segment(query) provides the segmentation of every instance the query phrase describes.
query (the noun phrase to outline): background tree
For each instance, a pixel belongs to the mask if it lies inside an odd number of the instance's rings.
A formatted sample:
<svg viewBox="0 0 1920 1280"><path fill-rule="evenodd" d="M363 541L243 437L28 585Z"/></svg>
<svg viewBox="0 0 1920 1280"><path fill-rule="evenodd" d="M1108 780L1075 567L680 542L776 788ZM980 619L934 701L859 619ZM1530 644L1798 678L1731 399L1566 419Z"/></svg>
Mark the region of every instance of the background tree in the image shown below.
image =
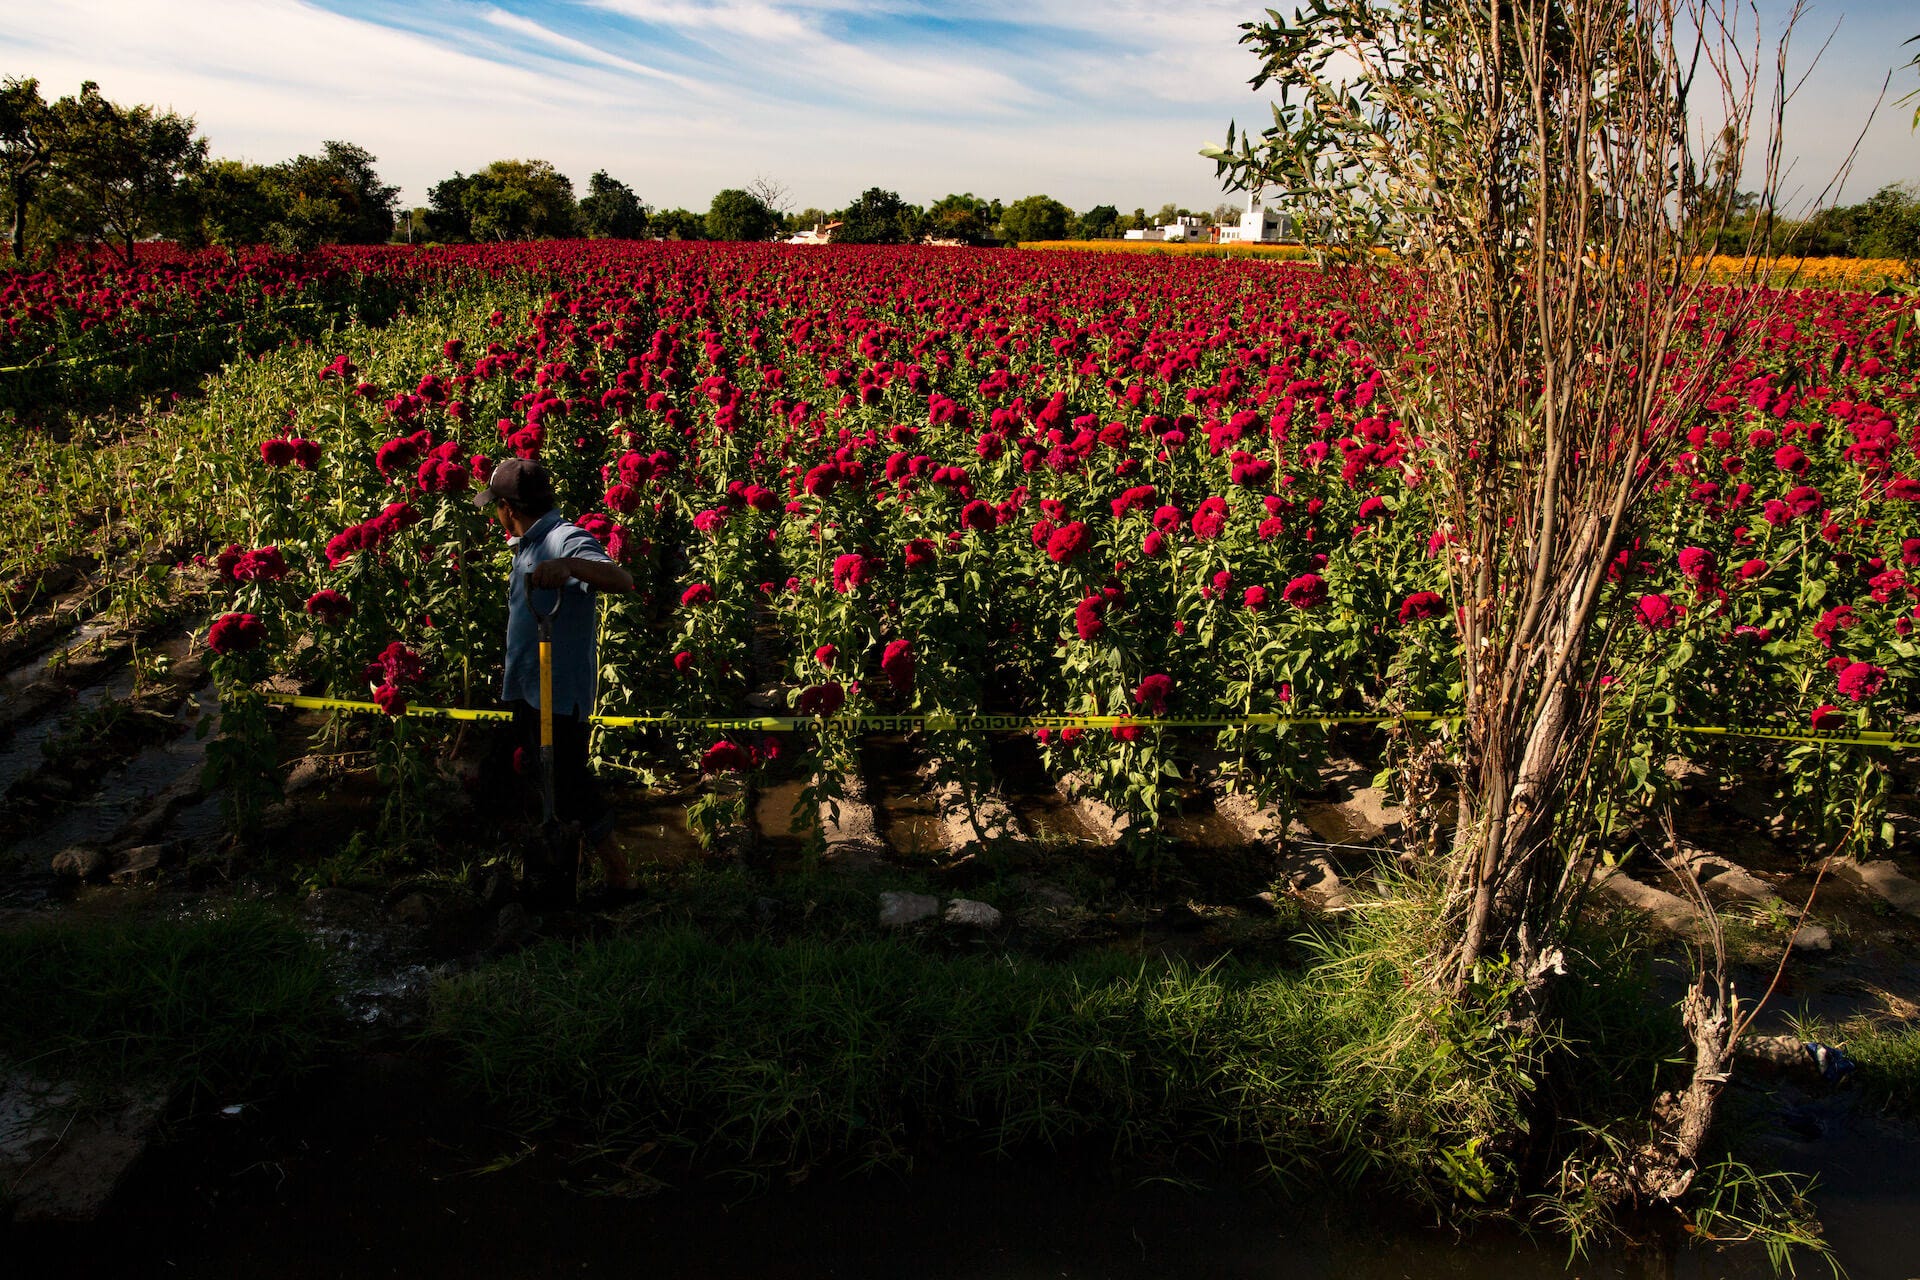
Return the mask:
<svg viewBox="0 0 1920 1280"><path fill-rule="evenodd" d="M1911 184L1889 184L1860 204L1822 209L1803 222L1784 229L1783 237L1790 252L1807 256L1848 256L1910 260L1920 257L1920 198Z"/></svg>
<svg viewBox="0 0 1920 1280"><path fill-rule="evenodd" d="M1076 219L1075 234L1079 239L1096 239L1111 238L1117 234L1120 217L1115 207L1110 205L1100 205L1088 210Z"/></svg>
<svg viewBox="0 0 1920 1280"><path fill-rule="evenodd" d="M1004 239L1011 243L1021 243L1064 239L1074 214L1067 206L1046 195L1033 195L1014 202L1005 209L1000 221Z"/></svg>
<svg viewBox="0 0 1920 1280"><path fill-rule="evenodd" d="M196 136L194 119L144 106L122 107L103 98L96 83L85 81L78 96L63 97L49 109L60 144L52 176L57 185L61 229L76 238L115 243L127 263L132 264L134 242L178 221L182 183L204 163L208 143Z"/></svg>
<svg viewBox="0 0 1920 1280"><path fill-rule="evenodd" d="M375 168L376 158L363 147L340 141L326 141L319 156L300 155L264 171L266 185L277 209L267 237L284 250L303 252L323 244L384 244L392 235L398 187L382 184Z"/></svg>
<svg viewBox="0 0 1920 1280"><path fill-rule="evenodd" d="M650 232L658 238L681 241L698 241L704 239L706 221L703 216L682 208L656 212L649 217Z"/></svg>
<svg viewBox="0 0 1920 1280"><path fill-rule="evenodd" d="M857 244L899 244L917 241L922 233L922 214L918 208L905 202L897 193L876 187L869 189L837 216L844 225L833 234L834 243Z"/></svg>
<svg viewBox="0 0 1920 1280"><path fill-rule="evenodd" d="M184 243L209 243L233 248L270 241L280 208L269 167L224 158L207 163L187 184L183 194L184 214L178 234Z"/></svg>
<svg viewBox="0 0 1920 1280"><path fill-rule="evenodd" d="M980 244L990 237L994 220L988 202L969 193L949 194L933 204L926 211L927 231L937 238L958 240L967 244Z"/></svg>
<svg viewBox="0 0 1920 1280"><path fill-rule="evenodd" d="M790 191L784 183L762 174L756 174L755 178L745 187L746 191L784 221L792 210L792 199Z"/></svg>
<svg viewBox="0 0 1920 1280"><path fill-rule="evenodd" d="M784 230L793 233L823 227L831 220L831 215L826 211L813 206L784 215Z"/></svg>
<svg viewBox="0 0 1920 1280"><path fill-rule="evenodd" d="M595 172L590 179L588 194L579 201L581 220L588 234L597 238L638 239L646 234L648 217L645 207L627 184L612 178L604 170Z"/></svg>
<svg viewBox="0 0 1920 1280"><path fill-rule="evenodd" d="M756 242L769 240L782 224L780 216L757 196L743 189L724 189L715 195L705 219L705 232L708 239L719 241L745 241Z"/></svg>
<svg viewBox="0 0 1920 1280"><path fill-rule="evenodd" d="M478 175L467 176L457 171L453 175L429 188L427 231L433 240L448 243L466 242L472 239L472 220L468 205L468 192L479 179Z"/></svg>
<svg viewBox="0 0 1920 1280"><path fill-rule="evenodd" d="M8 78L0 88L0 176L8 206L9 236L13 260L20 261L25 257L28 221L40 185L52 165L55 154L55 121L39 90L38 80Z"/></svg>
<svg viewBox="0 0 1920 1280"><path fill-rule="evenodd" d="M442 241L494 241L568 237L579 233L579 215L570 181L545 160L498 160L471 176L457 173L429 189L433 238Z"/></svg>

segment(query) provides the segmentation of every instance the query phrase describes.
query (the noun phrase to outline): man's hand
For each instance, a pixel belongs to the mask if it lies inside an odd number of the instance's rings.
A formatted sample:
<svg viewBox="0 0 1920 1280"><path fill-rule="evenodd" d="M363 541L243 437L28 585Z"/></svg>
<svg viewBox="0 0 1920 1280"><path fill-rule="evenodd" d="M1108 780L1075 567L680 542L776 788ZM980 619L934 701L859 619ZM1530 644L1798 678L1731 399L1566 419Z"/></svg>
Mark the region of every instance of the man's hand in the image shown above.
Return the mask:
<svg viewBox="0 0 1920 1280"><path fill-rule="evenodd" d="M552 589L565 586L574 576L572 558L563 557L544 561L534 566L528 574L528 582L531 587L538 589Z"/></svg>
<svg viewBox="0 0 1920 1280"><path fill-rule="evenodd" d="M535 589L551 589L565 586L570 580L577 579L598 590L624 593L634 589L634 582L630 574L622 567L609 561L575 557L560 557L539 563L528 574L528 584Z"/></svg>

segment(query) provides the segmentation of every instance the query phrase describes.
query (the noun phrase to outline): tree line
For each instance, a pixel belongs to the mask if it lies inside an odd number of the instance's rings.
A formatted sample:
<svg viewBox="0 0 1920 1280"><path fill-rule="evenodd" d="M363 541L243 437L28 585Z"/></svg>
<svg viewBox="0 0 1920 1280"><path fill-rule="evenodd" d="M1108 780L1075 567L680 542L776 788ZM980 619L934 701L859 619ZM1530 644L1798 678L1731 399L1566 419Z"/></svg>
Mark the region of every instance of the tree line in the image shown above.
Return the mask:
<svg viewBox="0 0 1920 1280"><path fill-rule="evenodd" d="M1172 204L1124 213L1107 203L1079 212L1045 194L1009 202L956 192L922 207L875 186L839 209L794 208L783 185L763 177L716 194L706 211L649 207L629 185L599 170L578 197L571 179L545 160L502 159L471 173L457 172L430 187L426 206L402 210L397 187L381 182L375 155L348 141L326 141L318 152L269 165L213 158L192 117L146 105L122 106L106 98L91 80L75 94L48 101L35 78L7 78L0 86L0 206L15 261L29 257L34 247L73 242L111 245L130 262L137 241L160 237L191 246L269 244L297 253L325 243L472 242L589 236L691 240L768 240L830 225L835 243L915 243L930 239L976 245L1044 240L1113 238L1190 215L1209 223L1237 216L1230 205L1196 213Z"/></svg>

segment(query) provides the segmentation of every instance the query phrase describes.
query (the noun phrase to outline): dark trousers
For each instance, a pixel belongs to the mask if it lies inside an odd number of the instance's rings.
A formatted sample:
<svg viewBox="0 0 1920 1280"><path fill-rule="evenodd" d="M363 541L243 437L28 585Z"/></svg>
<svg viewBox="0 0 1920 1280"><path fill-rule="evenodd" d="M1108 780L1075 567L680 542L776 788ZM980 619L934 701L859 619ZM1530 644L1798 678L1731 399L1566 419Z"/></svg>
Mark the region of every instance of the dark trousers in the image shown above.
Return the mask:
<svg viewBox="0 0 1920 1280"><path fill-rule="evenodd" d="M590 828L605 814L597 783L588 765L590 727L583 716L555 715L553 721L555 811L557 820ZM537 815L540 798L540 712L525 700L508 703L513 715L512 729L513 745L522 752L523 776L530 789Z"/></svg>

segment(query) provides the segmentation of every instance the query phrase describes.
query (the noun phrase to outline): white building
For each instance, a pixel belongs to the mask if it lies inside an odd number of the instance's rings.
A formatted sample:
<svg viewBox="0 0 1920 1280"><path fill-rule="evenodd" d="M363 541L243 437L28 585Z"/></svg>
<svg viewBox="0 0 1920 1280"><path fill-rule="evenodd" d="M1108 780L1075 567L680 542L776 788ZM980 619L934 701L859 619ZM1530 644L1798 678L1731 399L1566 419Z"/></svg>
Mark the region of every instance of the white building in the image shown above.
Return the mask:
<svg viewBox="0 0 1920 1280"><path fill-rule="evenodd" d="M788 237L783 243L794 245L824 245L830 243L833 231L844 225L837 220L805 230L800 231Z"/></svg>
<svg viewBox="0 0 1920 1280"><path fill-rule="evenodd" d="M1208 236L1208 228L1198 216L1185 215L1174 218L1173 222L1149 229L1129 230L1123 233L1123 239L1174 242L1192 242L1206 240Z"/></svg>
<svg viewBox="0 0 1920 1280"><path fill-rule="evenodd" d="M1248 191L1247 207L1237 225L1220 225L1217 238L1220 243L1275 243L1297 239L1294 217L1265 205L1258 189Z"/></svg>

